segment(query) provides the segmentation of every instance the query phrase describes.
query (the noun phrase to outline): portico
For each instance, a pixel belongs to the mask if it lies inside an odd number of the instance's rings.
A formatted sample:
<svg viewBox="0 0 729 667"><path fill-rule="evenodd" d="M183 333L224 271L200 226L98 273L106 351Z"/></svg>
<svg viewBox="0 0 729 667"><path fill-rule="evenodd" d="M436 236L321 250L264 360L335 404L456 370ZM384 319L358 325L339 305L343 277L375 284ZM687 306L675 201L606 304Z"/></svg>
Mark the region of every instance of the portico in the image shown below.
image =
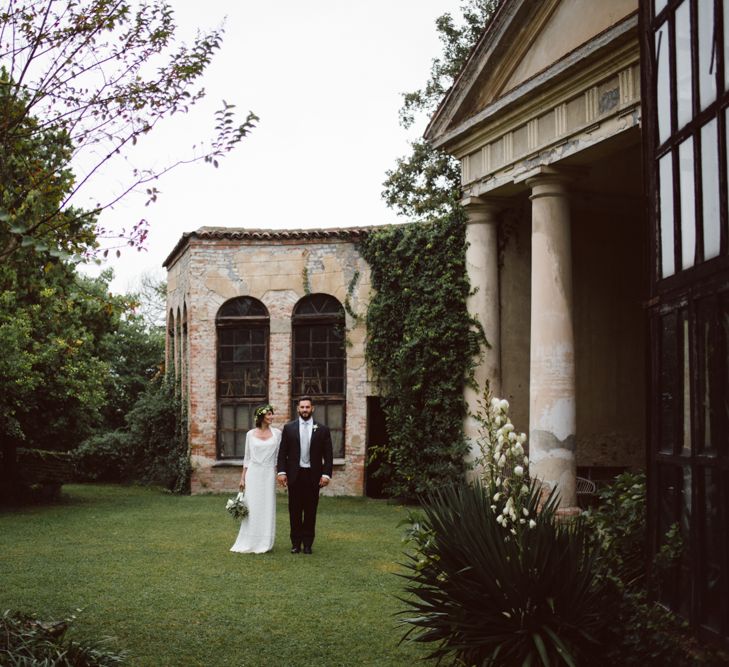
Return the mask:
<svg viewBox="0 0 729 667"><path fill-rule="evenodd" d="M578 467L587 475L599 475L602 469L642 466L645 448L644 380L645 328L641 307L647 263L640 158L640 95L638 69L637 1L623 0L603 4L583 1L530 3L516 0L502 4L425 133L430 142L460 159L467 224L467 267L473 290L468 309L481 322L490 345L485 351L475 377L482 387L487 378L493 393L510 399L512 420L518 430L529 430L530 473L559 490L563 509L576 506L575 481ZM477 436L475 420L469 419L465 431L472 440ZM475 410L477 392L468 390L469 408Z"/></svg>

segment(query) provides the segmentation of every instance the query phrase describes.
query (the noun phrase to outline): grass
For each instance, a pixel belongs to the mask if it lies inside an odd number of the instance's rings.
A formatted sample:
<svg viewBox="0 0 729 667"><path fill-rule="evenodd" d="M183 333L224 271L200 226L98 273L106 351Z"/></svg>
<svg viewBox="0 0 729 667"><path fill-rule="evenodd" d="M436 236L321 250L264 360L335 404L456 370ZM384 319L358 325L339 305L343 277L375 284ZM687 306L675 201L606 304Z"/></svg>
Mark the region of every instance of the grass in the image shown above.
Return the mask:
<svg viewBox="0 0 729 667"><path fill-rule="evenodd" d="M229 553L238 525L224 512L224 496L179 497L140 487L78 485L65 487L60 503L0 512L0 609L15 608L48 619L62 619L81 607L73 634L83 638L115 637L112 647L129 651L129 665L278 666L318 665L337 666L412 666L425 650L411 643L398 644L403 631L394 615L402 606L394 597L400 590L401 532L397 526L406 509L362 498L321 498L313 557L288 553L288 521L285 496L278 499L276 543L272 552L258 556Z"/></svg>

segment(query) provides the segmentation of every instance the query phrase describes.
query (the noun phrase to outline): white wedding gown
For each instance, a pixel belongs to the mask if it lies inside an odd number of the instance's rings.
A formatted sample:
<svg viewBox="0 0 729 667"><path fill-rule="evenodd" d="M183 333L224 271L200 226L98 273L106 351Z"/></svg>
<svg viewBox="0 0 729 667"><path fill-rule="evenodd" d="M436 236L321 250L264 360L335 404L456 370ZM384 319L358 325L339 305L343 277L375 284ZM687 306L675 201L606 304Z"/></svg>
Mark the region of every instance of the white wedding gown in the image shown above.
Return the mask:
<svg viewBox="0 0 729 667"><path fill-rule="evenodd" d="M272 550L275 536L276 498L276 470L277 458L281 437L281 430L272 427L272 435L267 441L254 436L252 430L247 433L246 438L244 465L247 469L245 480L245 499L249 509L249 514L241 523L239 533L231 551L241 553L263 553Z"/></svg>

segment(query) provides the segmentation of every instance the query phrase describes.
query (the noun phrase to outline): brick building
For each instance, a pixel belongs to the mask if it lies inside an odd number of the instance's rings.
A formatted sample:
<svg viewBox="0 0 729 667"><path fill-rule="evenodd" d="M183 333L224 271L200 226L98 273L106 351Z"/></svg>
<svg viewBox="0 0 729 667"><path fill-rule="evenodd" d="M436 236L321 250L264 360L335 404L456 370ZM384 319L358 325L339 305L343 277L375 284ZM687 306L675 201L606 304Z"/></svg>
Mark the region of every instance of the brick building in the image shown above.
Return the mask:
<svg viewBox="0 0 729 667"><path fill-rule="evenodd" d="M280 427L295 414L294 398L303 393L316 395L317 417L331 427L335 454L334 478L326 494L364 495L365 457L368 395L372 394L368 383L364 355L365 326L364 320L369 290L369 271L355 244L365 230L357 228L318 230L264 230L204 227L183 236L163 265L168 269L168 315L167 368L174 368L187 404L192 463L192 493L235 490L240 473L246 431L253 427L253 410L268 401L276 407L276 425Z"/></svg>

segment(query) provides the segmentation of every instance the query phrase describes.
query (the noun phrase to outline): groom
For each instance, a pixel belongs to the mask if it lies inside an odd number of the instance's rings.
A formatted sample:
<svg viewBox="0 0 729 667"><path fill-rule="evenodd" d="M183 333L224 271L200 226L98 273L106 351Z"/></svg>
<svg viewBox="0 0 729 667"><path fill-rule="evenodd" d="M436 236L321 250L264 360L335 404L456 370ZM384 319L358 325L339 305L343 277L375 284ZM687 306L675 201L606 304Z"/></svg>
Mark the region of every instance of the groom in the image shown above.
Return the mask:
<svg viewBox="0 0 729 667"><path fill-rule="evenodd" d="M331 436L327 426L312 419L314 408L311 397L302 395L297 404L298 418L284 425L278 457L277 477L279 485L288 488L289 497L288 502L290 522L291 553L299 554L303 548L303 554L311 554L315 533L316 514L320 489L328 485L332 476L333 456Z"/></svg>

